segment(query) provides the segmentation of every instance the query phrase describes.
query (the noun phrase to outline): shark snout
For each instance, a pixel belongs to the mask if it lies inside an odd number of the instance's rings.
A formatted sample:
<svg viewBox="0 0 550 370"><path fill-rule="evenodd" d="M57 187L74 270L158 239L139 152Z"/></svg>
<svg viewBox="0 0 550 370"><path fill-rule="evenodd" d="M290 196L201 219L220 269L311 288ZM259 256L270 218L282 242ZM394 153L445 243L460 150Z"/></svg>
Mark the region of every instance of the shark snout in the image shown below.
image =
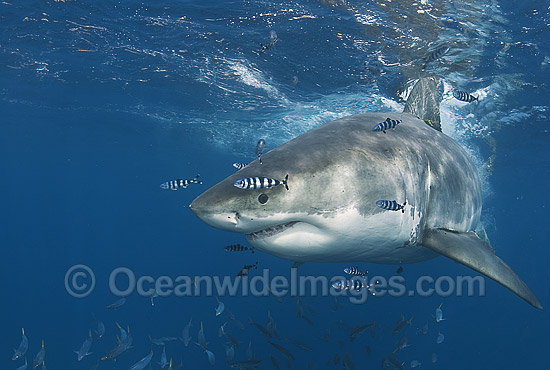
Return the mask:
<svg viewBox="0 0 550 370"><path fill-rule="evenodd" d="M221 211L217 210L201 201L198 197L196 200L192 202L189 206L195 215L200 219L211 226L228 231L237 232L241 232L235 228L238 226L239 215L238 212L233 212Z"/></svg>

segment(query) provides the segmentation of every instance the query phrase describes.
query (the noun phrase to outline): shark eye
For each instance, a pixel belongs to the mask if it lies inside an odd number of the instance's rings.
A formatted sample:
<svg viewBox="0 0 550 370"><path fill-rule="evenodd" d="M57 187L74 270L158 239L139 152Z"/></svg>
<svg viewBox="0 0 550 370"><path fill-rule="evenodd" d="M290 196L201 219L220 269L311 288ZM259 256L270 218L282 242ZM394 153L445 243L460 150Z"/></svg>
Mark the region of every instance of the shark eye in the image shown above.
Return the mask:
<svg viewBox="0 0 550 370"><path fill-rule="evenodd" d="M263 204L267 203L268 199L269 199L268 195L264 194L260 194L258 198L259 203Z"/></svg>

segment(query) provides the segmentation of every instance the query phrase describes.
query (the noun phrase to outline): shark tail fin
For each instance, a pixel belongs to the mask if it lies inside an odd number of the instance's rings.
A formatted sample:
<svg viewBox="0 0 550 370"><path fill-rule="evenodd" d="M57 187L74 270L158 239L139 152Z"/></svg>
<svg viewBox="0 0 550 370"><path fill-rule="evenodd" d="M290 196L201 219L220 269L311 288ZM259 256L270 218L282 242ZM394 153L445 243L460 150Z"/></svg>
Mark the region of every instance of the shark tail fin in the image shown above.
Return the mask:
<svg viewBox="0 0 550 370"><path fill-rule="evenodd" d="M409 113L425 121L428 125L441 132L440 108L439 80L435 77L423 77L418 80L408 97L404 110L405 113Z"/></svg>
<svg viewBox="0 0 550 370"><path fill-rule="evenodd" d="M423 236L422 245L423 246L477 271L499 283L516 294L536 308L542 309L542 305L531 290L527 286L509 266L497 256L489 244L480 239L474 232L457 232L444 229L437 229L433 230L426 230Z"/></svg>

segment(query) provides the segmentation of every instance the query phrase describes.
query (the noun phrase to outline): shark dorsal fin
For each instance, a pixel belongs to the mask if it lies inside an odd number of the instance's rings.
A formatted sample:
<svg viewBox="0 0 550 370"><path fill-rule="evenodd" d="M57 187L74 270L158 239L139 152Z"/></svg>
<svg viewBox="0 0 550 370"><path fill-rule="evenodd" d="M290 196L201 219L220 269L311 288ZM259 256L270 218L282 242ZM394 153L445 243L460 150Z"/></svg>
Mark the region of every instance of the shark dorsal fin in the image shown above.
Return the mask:
<svg viewBox="0 0 550 370"><path fill-rule="evenodd" d="M413 88L408 98L403 112L411 114L425 121L431 127L441 132L440 110L439 107L440 103L439 84L439 80L434 77L424 77L419 79Z"/></svg>

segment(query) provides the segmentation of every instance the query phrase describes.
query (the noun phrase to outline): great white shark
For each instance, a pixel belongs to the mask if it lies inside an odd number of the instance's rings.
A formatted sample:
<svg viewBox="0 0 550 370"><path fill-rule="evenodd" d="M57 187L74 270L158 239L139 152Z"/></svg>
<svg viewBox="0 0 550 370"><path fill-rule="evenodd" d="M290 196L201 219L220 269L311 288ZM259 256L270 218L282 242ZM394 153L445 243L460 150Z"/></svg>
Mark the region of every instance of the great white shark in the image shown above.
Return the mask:
<svg viewBox="0 0 550 370"><path fill-rule="evenodd" d="M403 113L367 113L345 117L318 127L264 154L261 163L256 160L204 192L191 203L190 208L204 222L219 229L244 234L248 242L257 249L287 260L302 262L368 262L386 264L403 264L420 262L442 255L470 267L503 285L537 308L543 308L537 298L512 269L495 254L486 237L480 219L482 204L482 187L478 173L467 152L455 141L441 132L439 122L439 96L436 79L425 78L418 82L411 93ZM287 175L288 191L283 185L265 189L241 189L233 186L238 179L260 176L281 180ZM397 127L386 132L373 132L372 127L388 118L401 121ZM404 205L404 212L381 209L375 202L379 200L394 200Z"/></svg>

